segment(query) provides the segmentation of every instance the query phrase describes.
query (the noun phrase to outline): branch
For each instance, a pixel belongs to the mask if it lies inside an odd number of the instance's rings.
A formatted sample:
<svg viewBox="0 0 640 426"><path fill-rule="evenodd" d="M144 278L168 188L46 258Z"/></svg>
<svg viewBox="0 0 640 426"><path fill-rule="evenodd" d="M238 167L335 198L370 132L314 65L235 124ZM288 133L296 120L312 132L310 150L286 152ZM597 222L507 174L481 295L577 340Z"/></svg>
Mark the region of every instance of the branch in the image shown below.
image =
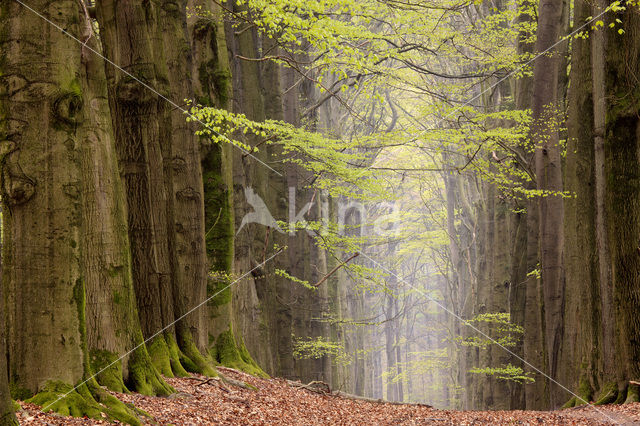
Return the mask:
<svg viewBox="0 0 640 426"><path fill-rule="evenodd" d="M316 287L320 286L325 281L342 267L344 266L353 259L359 256L359 252L355 252L353 255L337 266L314 285Z"/></svg>

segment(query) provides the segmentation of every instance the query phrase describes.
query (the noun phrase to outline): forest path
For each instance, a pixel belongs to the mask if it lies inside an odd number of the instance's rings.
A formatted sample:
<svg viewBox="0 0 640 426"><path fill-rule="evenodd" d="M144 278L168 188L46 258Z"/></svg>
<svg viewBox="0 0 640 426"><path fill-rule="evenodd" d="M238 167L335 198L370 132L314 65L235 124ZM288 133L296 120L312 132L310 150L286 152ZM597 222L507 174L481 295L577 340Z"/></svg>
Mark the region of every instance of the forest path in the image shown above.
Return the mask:
<svg viewBox="0 0 640 426"><path fill-rule="evenodd" d="M640 403L621 406L584 407L555 411L463 411L438 410L424 405L404 405L359 401L321 394L289 385L285 379L261 379L233 370L224 368L223 373L230 378L253 385L256 390L241 387L215 379L200 376L167 380L179 393L167 398L145 396L137 394L114 394L122 400L150 413L159 425L399 425L481 425L485 424L548 425L585 425L640 424ZM63 417L58 415L41 413L35 405L21 403L24 409L17 414L22 425L57 425L110 424L104 421Z"/></svg>

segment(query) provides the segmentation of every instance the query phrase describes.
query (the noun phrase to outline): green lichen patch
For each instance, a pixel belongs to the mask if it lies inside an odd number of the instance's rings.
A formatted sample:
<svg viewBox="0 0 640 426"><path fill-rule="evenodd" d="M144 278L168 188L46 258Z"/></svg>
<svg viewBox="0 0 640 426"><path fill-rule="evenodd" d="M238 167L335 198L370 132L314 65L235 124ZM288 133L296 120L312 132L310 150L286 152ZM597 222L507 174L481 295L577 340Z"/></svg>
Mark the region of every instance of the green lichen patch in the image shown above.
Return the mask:
<svg viewBox="0 0 640 426"><path fill-rule="evenodd" d="M210 351L212 357L221 365L239 370L258 377L268 378L268 376L254 361L247 350L243 342L237 343L236 339L231 326L227 330L221 333L217 338L215 344Z"/></svg>

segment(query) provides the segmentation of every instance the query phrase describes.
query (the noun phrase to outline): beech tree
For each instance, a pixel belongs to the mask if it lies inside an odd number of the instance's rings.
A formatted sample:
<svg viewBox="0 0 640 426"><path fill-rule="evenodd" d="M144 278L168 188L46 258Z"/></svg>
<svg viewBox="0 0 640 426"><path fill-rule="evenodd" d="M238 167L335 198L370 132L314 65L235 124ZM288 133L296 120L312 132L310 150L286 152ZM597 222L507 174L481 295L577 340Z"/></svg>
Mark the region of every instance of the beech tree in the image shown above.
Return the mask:
<svg viewBox="0 0 640 426"><path fill-rule="evenodd" d="M407 2L283 0L143 2L119 0L43 3L0 2L0 141L2 214L2 331L0 345L0 416L13 422L11 399L26 399L62 413L139 423L136 413L102 390L164 396L174 391L163 379L197 373L214 376L217 365L304 381L320 380L344 391L396 401L432 401L449 408L533 409L638 401L639 326L635 312L640 301L638 147L639 9L636 1L531 0ZM274 218L272 224L246 223L245 215L265 207Z"/></svg>

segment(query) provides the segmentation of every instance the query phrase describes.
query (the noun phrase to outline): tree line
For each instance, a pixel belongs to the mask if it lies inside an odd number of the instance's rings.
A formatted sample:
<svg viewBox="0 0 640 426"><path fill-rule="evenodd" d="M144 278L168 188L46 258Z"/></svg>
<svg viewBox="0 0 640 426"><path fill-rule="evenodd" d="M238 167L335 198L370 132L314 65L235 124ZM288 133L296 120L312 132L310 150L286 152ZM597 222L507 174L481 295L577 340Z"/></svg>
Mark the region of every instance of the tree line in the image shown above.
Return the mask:
<svg viewBox="0 0 640 426"><path fill-rule="evenodd" d="M217 365L304 381L320 380L347 392L399 401L435 400L449 408L545 408L586 403L632 402L638 400L637 378L638 232L636 56L639 12L635 2L523 0L423 2L217 2L209 0L170 2L6 2L0 3L0 145L2 149L2 358L0 385L3 418L12 419L11 398L31 401L61 413L138 422L134 412L102 389L161 396L174 391L162 378L198 373L215 376ZM248 202L247 189L258 195L279 226L239 225L256 206ZM371 222L390 219L392 232L379 235ZM384 203L391 200L401 209L390 212Z"/></svg>

